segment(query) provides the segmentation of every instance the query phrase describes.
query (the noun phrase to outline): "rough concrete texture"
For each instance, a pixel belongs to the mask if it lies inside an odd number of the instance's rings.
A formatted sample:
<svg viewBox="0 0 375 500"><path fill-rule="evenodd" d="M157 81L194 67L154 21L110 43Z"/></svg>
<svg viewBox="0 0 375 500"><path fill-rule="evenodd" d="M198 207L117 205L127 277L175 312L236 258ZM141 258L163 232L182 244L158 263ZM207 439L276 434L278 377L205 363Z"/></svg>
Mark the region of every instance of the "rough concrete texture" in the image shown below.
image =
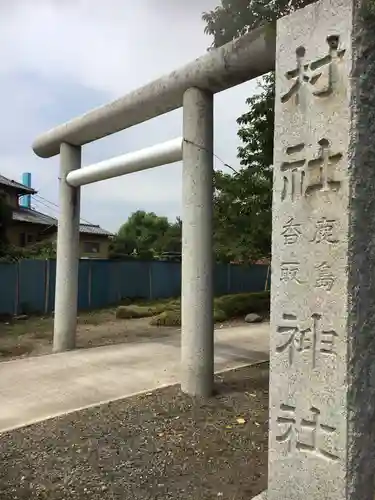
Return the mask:
<svg viewBox="0 0 375 500"><path fill-rule="evenodd" d="M86 407L121 398L144 391L148 391L158 387L178 383L180 379L180 337L146 343L123 344L30 358L0 363L0 432ZM269 324L219 329L215 331L215 370L221 371L268 359L269 345Z"/></svg>
<svg viewBox="0 0 375 500"><path fill-rule="evenodd" d="M374 278L375 248L373 242L375 226L375 119L375 84L374 16L369 13L369 4L351 0L323 0L280 20L277 29L275 134L272 266L270 420L268 500L323 500L374 500L373 472L375 465L375 382L374 371L375 349L375 282Z"/></svg>
<svg viewBox="0 0 375 500"><path fill-rule="evenodd" d="M181 309L182 334L181 339L182 380L181 387L187 393L206 397L211 395L213 388L213 334L214 330L213 311L213 247L212 208L213 186L213 94L196 88L191 88L185 92L183 102L183 150L182 195L183 199L182 258Z"/></svg>
<svg viewBox="0 0 375 500"><path fill-rule="evenodd" d="M125 129L181 107L184 93L189 88L196 87L216 93L257 77L268 72L274 68L275 62L275 30L270 26L253 31L215 50L209 52L189 64L134 91L117 100L93 110L45 133L36 139L33 145L34 152L41 157L50 157L58 154L61 142L66 142L75 145L83 145Z"/></svg>
<svg viewBox="0 0 375 500"><path fill-rule="evenodd" d="M55 353L75 348L77 317L78 289L79 243L80 209L80 188L70 186L66 180L68 173L81 168L81 148L62 143L60 150L59 200L59 210L57 244L56 277L54 331L53 349Z"/></svg>

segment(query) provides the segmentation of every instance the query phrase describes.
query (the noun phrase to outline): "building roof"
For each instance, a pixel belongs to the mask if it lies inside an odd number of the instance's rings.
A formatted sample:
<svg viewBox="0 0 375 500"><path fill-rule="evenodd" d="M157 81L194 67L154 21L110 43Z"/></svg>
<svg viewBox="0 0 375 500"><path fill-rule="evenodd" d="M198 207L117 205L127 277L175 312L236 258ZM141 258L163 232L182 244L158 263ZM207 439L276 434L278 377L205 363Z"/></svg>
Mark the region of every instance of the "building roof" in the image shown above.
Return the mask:
<svg viewBox="0 0 375 500"><path fill-rule="evenodd" d="M114 235L110 232L102 228L98 225L90 224L80 224L80 232L86 234L91 234L107 236L111 236Z"/></svg>
<svg viewBox="0 0 375 500"><path fill-rule="evenodd" d="M38 224L43 225L50 227L57 226L57 219L37 211L36 210L23 207L18 208L13 210L13 213L12 217L14 221L30 223ZM98 225L88 224L80 224L80 233L85 234L89 234L107 236L112 236L112 233L102 228Z"/></svg>
<svg viewBox="0 0 375 500"><path fill-rule="evenodd" d="M19 206L17 209L13 209L12 220L20 222L33 223L50 227L57 226L57 219L33 209ZM10 179L0 174L0 187L2 186L11 187L17 190L20 195L29 194L36 194L37 191L23 184ZM113 234L97 225L84 223L86 224L80 224L80 233L85 234L108 236L112 236Z"/></svg>
<svg viewBox="0 0 375 500"><path fill-rule="evenodd" d="M21 195L24 194L36 194L35 190L25 185L10 179L0 174L0 186L4 186L13 188L17 190Z"/></svg>
<svg viewBox="0 0 375 500"><path fill-rule="evenodd" d="M32 209L27 208L23 207L18 207L17 209L13 209L12 219L15 221L22 222L31 223L49 226L57 226L57 219Z"/></svg>

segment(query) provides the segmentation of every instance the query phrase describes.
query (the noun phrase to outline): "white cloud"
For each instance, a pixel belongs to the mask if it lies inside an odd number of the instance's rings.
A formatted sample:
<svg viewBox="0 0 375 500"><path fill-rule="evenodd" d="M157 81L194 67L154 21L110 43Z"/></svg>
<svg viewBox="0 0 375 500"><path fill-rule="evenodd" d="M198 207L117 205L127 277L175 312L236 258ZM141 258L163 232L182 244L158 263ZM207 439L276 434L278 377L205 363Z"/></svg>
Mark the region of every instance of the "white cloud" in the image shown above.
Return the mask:
<svg viewBox="0 0 375 500"><path fill-rule="evenodd" d="M203 54L211 41L204 33L204 24L201 20L202 11L214 8L218 2L214 0L119 0L15 0L0 6L0 106L7 111L0 127L0 173L17 179L23 171L32 171L34 186L42 196L57 202L58 159L44 160L36 158L29 146L37 134L57 124L56 120L66 120L95 106L118 97L149 81L182 65ZM83 216L114 231L132 210L142 208L173 217L180 212L181 172L180 164L166 167L96 184L83 189ZM181 134L181 112L177 111L133 128L84 148L84 160L86 164L173 138ZM215 99L215 146L217 154L230 164L236 164L237 128L235 120L246 109L245 100L251 93L255 85L248 83L220 94Z"/></svg>

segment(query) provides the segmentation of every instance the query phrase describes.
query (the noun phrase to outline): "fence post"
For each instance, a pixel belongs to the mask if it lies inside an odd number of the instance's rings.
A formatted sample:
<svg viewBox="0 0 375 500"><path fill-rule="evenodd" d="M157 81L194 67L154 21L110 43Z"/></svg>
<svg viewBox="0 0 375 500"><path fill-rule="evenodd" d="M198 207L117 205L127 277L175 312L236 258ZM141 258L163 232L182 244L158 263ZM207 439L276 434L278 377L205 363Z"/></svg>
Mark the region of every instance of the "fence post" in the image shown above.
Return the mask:
<svg viewBox="0 0 375 500"><path fill-rule="evenodd" d="M89 259L88 272L88 308L91 309L92 301L92 261L93 260Z"/></svg>
<svg viewBox="0 0 375 500"><path fill-rule="evenodd" d="M49 304L50 284L50 259L46 259L45 264L45 287L44 308L44 314L47 315L49 311Z"/></svg>
<svg viewBox="0 0 375 500"><path fill-rule="evenodd" d="M152 300L153 298L153 290L152 273L152 261L150 261L148 267L149 288L149 299Z"/></svg>
<svg viewBox="0 0 375 500"><path fill-rule="evenodd" d="M115 274L117 278L116 282L117 296L117 301L119 304L122 298L121 295L121 278L120 269L121 271L120 263L117 261L113 260L111 261L115 269Z"/></svg>
<svg viewBox="0 0 375 500"><path fill-rule="evenodd" d="M267 270L265 285L265 291L267 291L269 279L270 273L270 265L268 265Z"/></svg>
<svg viewBox="0 0 375 500"><path fill-rule="evenodd" d="M231 263L227 264L227 294L229 295L231 292Z"/></svg>
<svg viewBox="0 0 375 500"><path fill-rule="evenodd" d="M16 317L19 313L20 292L20 261L17 261L14 265L15 265L16 271L15 293L14 313Z"/></svg>

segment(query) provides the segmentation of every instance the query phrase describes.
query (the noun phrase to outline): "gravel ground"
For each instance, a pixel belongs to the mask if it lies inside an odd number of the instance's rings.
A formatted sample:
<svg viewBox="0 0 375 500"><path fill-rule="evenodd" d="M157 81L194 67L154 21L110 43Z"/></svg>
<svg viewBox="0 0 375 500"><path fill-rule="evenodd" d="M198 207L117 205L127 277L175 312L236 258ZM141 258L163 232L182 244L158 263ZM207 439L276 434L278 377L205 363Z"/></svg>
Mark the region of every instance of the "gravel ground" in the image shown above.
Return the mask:
<svg viewBox="0 0 375 500"><path fill-rule="evenodd" d="M36 499L61 500L144 500L148 499L203 500L217 499L230 500L249 500L267 486L268 385L268 363L243 368L217 376L216 396L206 401L186 396L175 386L64 416L0 435L0 500L32 500Z"/></svg>

